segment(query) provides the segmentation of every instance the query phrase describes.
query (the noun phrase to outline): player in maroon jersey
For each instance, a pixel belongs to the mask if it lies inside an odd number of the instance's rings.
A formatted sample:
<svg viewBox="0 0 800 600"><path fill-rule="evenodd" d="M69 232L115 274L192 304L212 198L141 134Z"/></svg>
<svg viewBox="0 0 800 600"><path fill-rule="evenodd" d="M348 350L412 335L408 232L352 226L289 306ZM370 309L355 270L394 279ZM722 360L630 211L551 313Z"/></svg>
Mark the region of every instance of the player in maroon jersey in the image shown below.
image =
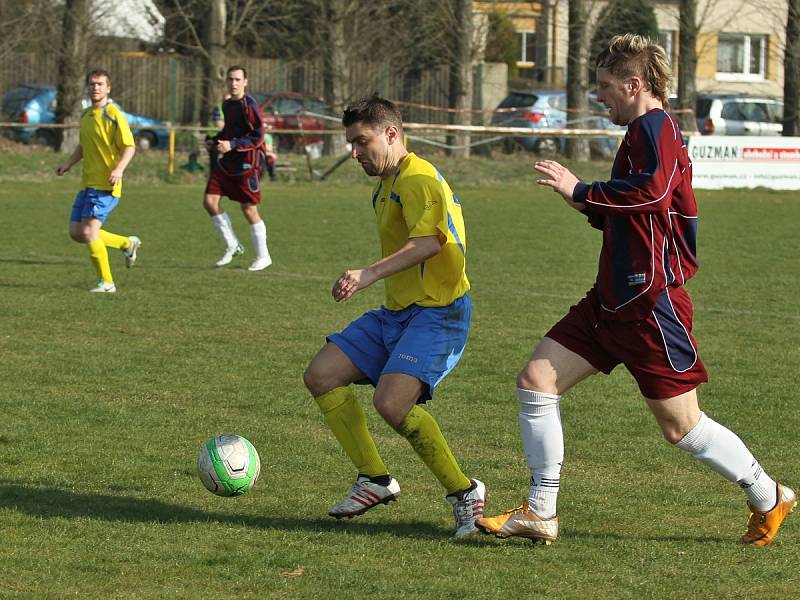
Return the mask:
<svg viewBox="0 0 800 600"><path fill-rule="evenodd" d="M221 105L224 123L222 130L207 140L211 163L210 174L204 194L204 207L212 219L226 246L225 254L215 265L220 267L229 264L234 257L244 253L244 248L239 242L229 217L219 203L224 195L239 203L243 214L248 222L256 256L248 271L261 271L273 263L267 247L267 231L258 209L261 198L260 180L266 165L266 153L264 147L265 128L260 108L254 98L246 94L247 76L244 67L236 65L227 69L226 84L229 96Z"/></svg>
<svg viewBox="0 0 800 600"><path fill-rule="evenodd" d="M584 183L559 163L548 159L534 165L544 177L537 182L558 192L570 207L584 214L592 226L604 232L596 285L544 337L517 378L520 428L527 460L532 476L528 502L497 517L484 517L475 523L480 530L500 537L521 536L549 544L558 537L557 499L564 448L559 406L561 396L578 382L600 371L608 374L621 362L634 377L666 440L690 454L744 489L751 513L746 532L739 543L761 546L771 543L780 525L797 503L795 492L771 479L738 436L699 410L696 387L708 379L692 333L692 303L682 286L697 270L695 237L697 209L691 183L691 163L676 121L665 111L671 72L662 48L639 35L615 36L597 58L597 97L608 108L612 122L629 127L614 162L610 181Z"/></svg>

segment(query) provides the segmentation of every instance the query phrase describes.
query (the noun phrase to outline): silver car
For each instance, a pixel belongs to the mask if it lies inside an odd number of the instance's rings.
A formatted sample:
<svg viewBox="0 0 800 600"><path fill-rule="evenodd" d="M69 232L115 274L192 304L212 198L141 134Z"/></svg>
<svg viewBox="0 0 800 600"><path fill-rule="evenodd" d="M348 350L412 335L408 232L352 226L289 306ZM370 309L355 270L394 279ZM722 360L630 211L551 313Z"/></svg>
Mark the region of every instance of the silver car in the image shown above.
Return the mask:
<svg viewBox="0 0 800 600"><path fill-rule="evenodd" d="M590 94L588 100L588 113L579 115L568 113L566 92L562 90L527 90L523 91L513 91L498 105L492 117L491 124L496 126L521 127L532 129L532 136L506 137L503 145L506 152L512 152L518 149L536 153L549 154L564 152L567 138L542 135L536 135L537 130L546 129L562 129L567 127L569 123L575 123L586 129L624 130L625 128L613 124L608 117L606 107L597 101L594 95ZM602 136L590 139L591 154L607 157L615 155L621 139L619 136Z"/></svg>
<svg viewBox="0 0 800 600"><path fill-rule="evenodd" d="M696 116L698 130L704 135L770 136L780 136L782 132L783 104L780 100L768 97L722 94L699 94L696 103Z"/></svg>

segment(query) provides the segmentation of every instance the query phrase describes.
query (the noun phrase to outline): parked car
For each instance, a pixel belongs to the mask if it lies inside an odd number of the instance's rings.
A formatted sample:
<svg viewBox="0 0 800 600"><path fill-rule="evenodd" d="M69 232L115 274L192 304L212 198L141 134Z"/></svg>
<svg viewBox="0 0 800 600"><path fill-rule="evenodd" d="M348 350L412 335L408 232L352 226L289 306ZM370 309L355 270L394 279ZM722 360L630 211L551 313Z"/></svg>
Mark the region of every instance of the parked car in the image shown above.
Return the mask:
<svg viewBox="0 0 800 600"><path fill-rule="evenodd" d="M778 136L782 134L783 102L774 98L729 94L698 94L695 113L698 130L705 135L774 136Z"/></svg>
<svg viewBox="0 0 800 600"><path fill-rule="evenodd" d="M525 127L534 130L548 128L566 128L568 123L579 123L581 127L586 129L623 130L623 126L614 125L607 116L607 112L604 105L597 101L595 96L590 95L588 101L589 113L584 115L572 115L568 117L566 92L562 90L532 90L528 91L513 91L499 104L493 115L491 122L495 126ZM566 137L538 136L507 137L503 143L507 152L520 148L530 152L543 153L563 152L566 145ZM612 136L593 138L589 142L592 153L604 156L614 155L620 142L620 136Z"/></svg>
<svg viewBox="0 0 800 600"><path fill-rule="evenodd" d="M329 111L325 102L321 97L312 95L290 92L275 92L273 93L250 93L261 107L264 114L265 123L272 129L281 129L309 131L313 132L326 129L326 119L318 116L301 114L307 112L319 115L328 115ZM274 137L279 151L289 151L303 148L307 146L321 145L324 140L322 135L277 134Z"/></svg>
<svg viewBox="0 0 800 600"><path fill-rule="evenodd" d="M8 91L2 98L2 110L4 120L32 125L29 127L14 127L7 130L10 136L18 142L52 146L55 142L56 131L51 128L37 128L36 125L54 123L57 95L56 87L46 84L27 84L18 86ZM134 135L137 145L142 150L156 147L163 148L167 147L169 138L167 129L155 129L165 124L158 120L123 111ZM89 99L83 99L82 108L87 108L90 104Z"/></svg>

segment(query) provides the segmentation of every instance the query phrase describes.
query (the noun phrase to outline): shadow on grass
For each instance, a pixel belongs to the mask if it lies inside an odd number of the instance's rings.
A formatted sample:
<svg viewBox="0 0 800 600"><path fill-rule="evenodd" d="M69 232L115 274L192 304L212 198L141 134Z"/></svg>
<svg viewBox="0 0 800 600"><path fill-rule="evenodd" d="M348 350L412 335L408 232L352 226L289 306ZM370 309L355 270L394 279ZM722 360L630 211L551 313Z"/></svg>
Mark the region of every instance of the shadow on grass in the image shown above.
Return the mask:
<svg viewBox="0 0 800 600"><path fill-rule="evenodd" d="M600 542L604 541L615 542L650 541L664 543L670 543L674 542L685 543L689 542L696 543L731 543L736 540L715 536L684 536L628 534L614 533L599 533L574 530L560 531L558 544L585 541ZM517 537L506 539L497 539L490 535L474 536L464 539L462 543L469 543L477 545L513 544L525 547L545 547L544 545L525 538Z"/></svg>
<svg viewBox="0 0 800 600"><path fill-rule="evenodd" d="M429 522L413 521L398 523L377 523L366 521L337 521L329 517L317 518L258 516L207 511L150 499L77 492L36 484L24 485L0 480L0 509L8 509L42 518L88 518L119 522L182 523L200 522L234 524L253 528L298 531L341 533L371 535L383 533L398 536L441 540L451 537L451 532L433 525Z"/></svg>
<svg viewBox="0 0 800 600"><path fill-rule="evenodd" d="M18 258L16 259L0 259L0 264L34 265L73 265L78 264L78 260L68 259L30 259Z"/></svg>
<svg viewBox="0 0 800 600"><path fill-rule="evenodd" d="M342 533L368 536L378 534L436 540L451 539L452 532L423 521L408 521L401 523L379 523L362 520L337 521L328 517L317 518L258 516L207 511L150 499L77 492L35 484L25 485L0 480L0 509L8 509L42 518L88 518L121 522L191 523L196 522L232 524L255 528L294 531ZM630 535L615 533L596 533L569 529L562 532L562 543L573 541L613 542L648 541L664 543L727 543L732 541L718 536ZM456 542L471 546L489 547L505 544L489 535L473 535ZM525 549L536 545L530 540L516 538L504 542Z"/></svg>

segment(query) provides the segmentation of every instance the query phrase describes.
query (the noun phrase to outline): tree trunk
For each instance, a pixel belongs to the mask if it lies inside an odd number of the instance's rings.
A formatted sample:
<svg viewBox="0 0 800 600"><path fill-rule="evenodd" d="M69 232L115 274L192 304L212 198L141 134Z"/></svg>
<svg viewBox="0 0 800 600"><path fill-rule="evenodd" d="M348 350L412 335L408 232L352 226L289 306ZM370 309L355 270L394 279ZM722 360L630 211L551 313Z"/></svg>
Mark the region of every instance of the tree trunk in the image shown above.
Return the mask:
<svg viewBox="0 0 800 600"><path fill-rule="evenodd" d="M326 49L323 53L324 61L323 86L325 99L333 114L337 116L341 115L344 108L345 100L344 86L350 81L350 75L347 58L347 43L345 29L345 21L348 7L347 0L328 0L325 4L326 9L323 13L326 17L323 27L327 41ZM345 151L344 138L340 135L325 136L324 153L338 156Z"/></svg>
<svg viewBox="0 0 800 600"><path fill-rule="evenodd" d="M213 0L210 4L210 16L206 31L206 39L204 44L206 51L204 58L204 82L205 86L204 93L204 123L209 124L211 108L219 102L224 93L224 81L226 66L226 32L227 16L225 0Z"/></svg>
<svg viewBox="0 0 800 600"><path fill-rule="evenodd" d="M58 60L57 103L55 118L56 123L67 124L78 124L82 112L81 101L84 94L89 30L89 18L90 0L66 0L62 26L63 35L61 51ZM53 133L52 140L56 151L72 152L79 140L79 130L75 128L45 130Z"/></svg>
<svg viewBox="0 0 800 600"><path fill-rule="evenodd" d="M587 13L585 4L583 0L570 0L568 16L569 22L569 30L567 68L567 127L576 129L593 127L594 119L588 119L588 58L590 41L587 23ZM567 138L566 147L566 153L569 158L582 161L590 160L590 148L588 138Z"/></svg>
<svg viewBox="0 0 800 600"><path fill-rule="evenodd" d="M783 136L800 136L800 0L788 0L788 11L786 31L786 46L784 58L784 107Z"/></svg>
<svg viewBox="0 0 800 600"><path fill-rule="evenodd" d="M452 0L453 19L454 23L453 32L454 51L450 66L449 89L449 106L459 111L451 114L450 124L465 125L471 125L472 112L473 83L472 68L472 2L468 0ZM450 150L450 155L461 158L468 158L470 154L470 143L471 137L469 133L459 133L448 136L448 144L459 147Z"/></svg>
<svg viewBox="0 0 800 600"><path fill-rule="evenodd" d="M678 119L681 129L686 132L692 132L698 130L695 118L696 102L696 75L697 59L696 48L698 28L696 21L696 0L680 0L679 62L678 77L678 107L689 112L681 112Z"/></svg>

